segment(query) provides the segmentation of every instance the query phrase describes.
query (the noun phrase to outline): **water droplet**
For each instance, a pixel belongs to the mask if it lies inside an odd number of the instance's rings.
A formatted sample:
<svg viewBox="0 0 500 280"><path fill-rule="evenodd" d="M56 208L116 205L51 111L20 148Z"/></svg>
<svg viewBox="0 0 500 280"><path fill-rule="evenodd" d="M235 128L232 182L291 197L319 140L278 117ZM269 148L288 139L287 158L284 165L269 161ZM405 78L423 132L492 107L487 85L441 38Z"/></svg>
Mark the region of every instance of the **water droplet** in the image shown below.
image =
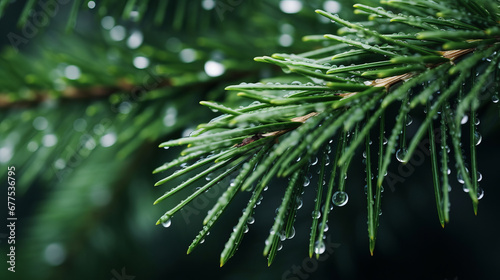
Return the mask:
<svg viewBox="0 0 500 280"><path fill-rule="evenodd" d="M56 266L60 265L65 261L66 257L66 251L63 245L59 243L51 243L45 248L44 253L44 259L48 264L52 266Z"/></svg>
<svg viewBox="0 0 500 280"><path fill-rule="evenodd" d="M37 142L33 141L30 141L27 145L27 150L31 152L33 152L37 150L39 146ZM10 160L10 157L7 159Z"/></svg>
<svg viewBox="0 0 500 280"><path fill-rule="evenodd" d="M213 175L214 174L210 173L206 176L205 180L206 178L207 181L211 181L213 179Z"/></svg>
<svg viewBox="0 0 500 280"><path fill-rule="evenodd" d="M337 13L340 11L341 7L340 3L336 1L325 1L323 4L323 9L330 13L335 14L333 13Z"/></svg>
<svg viewBox="0 0 500 280"><path fill-rule="evenodd" d="M196 52L194 49L190 48L186 48L179 52L179 58L180 58L182 62L189 63L190 63L196 60Z"/></svg>
<svg viewBox="0 0 500 280"><path fill-rule="evenodd" d="M255 218L251 216L247 219L247 223L249 224L253 224L255 222Z"/></svg>
<svg viewBox="0 0 500 280"><path fill-rule="evenodd" d="M298 86L302 85L302 83L298 81L294 81L290 84L293 85L298 85Z"/></svg>
<svg viewBox="0 0 500 280"><path fill-rule="evenodd" d="M457 176L457 181L461 184L465 184L465 182L461 172L459 170ZM468 192L468 191L469 190L465 191ZM465 185L464 186L465 188Z"/></svg>
<svg viewBox="0 0 500 280"><path fill-rule="evenodd" d="M149 59L143 56L138 56L133 59L133 65L138 69L144 69L148 67L150 63Z"/></svg>
<svg viewBox="0 0 500 280"><path fill-rule="evenodd" d="M312 214L312 218L315 219L319 219L321 216L321 212L319 211L313 211Z"/></svg>
<svg viewBox="0 0 500 280"><path fill-rule="evenodd" d="M277 251L280 251L283 247L284 246L280 243L278 246Z"/></svg>
<svg viewBox="0 0 500 280"><path fill-rule="evenodd" d="M491 99L492 99L492 102L496 104L497 103L499 102L499 99L498 95L493 95Z"/></svg>
<svg viewBox="0 0 500 280"><path fill-rule="evenodd" d="M216 4L214 0L203 0L202 3L202 5L203 9L208 10L210 10L214 8Z"/></svg>
<svg viewBox="0 0 500 280"><path fill-rule="evenodd" d="M117 137L115 133L113 131L102 136L99 141L102 147L109 147L113 145L117 140Z"/></svg>
<svg viewBox="0 0 500 280"><path fill-rule="evenodd" d="M303 186L305 187L309 186L310 182L309 178L306 176L305 175L304 180Z"/></svg>
<svg viewBox="0 0 500 280"><path fill-rule="evenodd" d="M211 77L216 77L220 76L225 73L225 68L223 64L220 63L215 61L210 60L206 62L204 66L204 69L207 75Z"/></svg>
<svg viewBox="0 0 500 280"><path fill-rule="evenodd" d="M329 228L327 223L326 225L325 223L325 226L323 230L325 232L327 232ZM320 230L323 224L321 223L319 223L318 227Z"/></svg>
<svg viewBox="0 0 500 280"><path fill-rule="evenodd" d="M478 171L477 172L477 180L479 183L482 179L483 178L481 173Z"/></svg>
<svg viewBox="0 0 500 280"><path fill-rule="evenodd" d="M318 163L318 159L316 156L311 163L312 166L316 165Z"/></svg>
<svg viewBox="0 0 500 280"><path fill-rule="evenodd" d="M94 9L96 5L95 1L89 1L87 4L88 8L90 9Z"/></svg>
<svg viewBox="0 0 500 280"><path fill-rule="evenodd" d="M64 72L64 76L68 79L73 80L77 80L79 77L80 79L81 73L80 68L74 65L69 65L65 68Z"/></svg>
<svg viewBox="0 0 500 280"><path fill-rule="evenodd" d="M119 25L115 26L110 30L110 36L112 40L117 41L121 41L125 38L126 34L126 30L123 26Z"/></svg>
<svg viewBox="0 0 500 280"><path fill-rule="evenodd" d="M101 25L104 29L109 30L113 28L115 24L115 21L113 17L109 16L104 16L101 21Z"/></svg>
<svg viewBox="0 0 500 280"><path fill-rule="evenodd" d="M163 123L166 127L170 127L174 125L176 122L177 113L177 109L174 107L168 107L166 111L166 113L163 119Z"/></svg>
<svg viewBox="0 0 500 280"><path fill-rule="evenodd" d="M40 131L46 129L48 126L48 122L46 118L44 117L39 116L33 120L33 124L34 128Z"/></svg>
<svg viewBox="0 0 500 280"><path fill-rule="evenodd" d="M348 196L346 192L341 191L337 191L333 194L332 199L332 203L335 205L340 207L346 205L346 204L348 201Z"/></svg>
<svg viewBox="0 0 500 280"><path fill-rule="evenodd" d="M477 131L475 131L474 136L475 145L477 146L478 145L482 142L482 135Z"/></svg>
<svg viewBox="0 0 500 280"><path fill-rule="evenodd" d="M398 149L396 153L396 156L397 160L403 163L407 162L404 159L407 154L407 150L404 148L402 149Z"/></svg>
<svg viewBox="0 0 500 280"><path fill-rule="evenodd" d="M328 166L330 163L330 159L328 155L325 159L325 166Z"/></svg>
<svg viewBox="0 0 500 280"><path fill-rule="evenodd" d="M484 190L480 187L478 187L477 194L477 199L479 200L483 198L484 196Z"/></svg>
<svg viewBox="0 0 500 280"><path fill-rule="evenodd" d="M463 125L463 124L467 123L468 119L468 115L464 115L461 120L461 124Z"/></svg>
<svg viewBox="0 0 500 280"><path fill-rule="evenodd" d="M293 37L289 34L281 34L278 40L279 44L284 47L288 47L292 45L293 43Z"/></svg>
<svg viewBox="0 0 500 280"><path fill-rule="evenodd" d="M408 126L412 124L413 120L414 119L410 116L412 115L407 114L406 119L406 126Z"/></svg>
<svg viewBox="0 0 500 280"><path fill-rule="evenodd" d="M326 248L326 247L323 241L316 241L315 244L314 248L314 252L317 254L321 254L325 252Z"/></svg>
<svg viewBox="0 0 500 280"><path fill-rule="evenodd" d="M134 30L127 40L127 46L131 49L135 49L139 47L143 42L143 35L141 31L137 30Z"/></svg>
<svg viewBox="0 0 500 280"><path fill-rule="evenodd" d="M51 147L55 145L58 141L58 139L56 135L52 134L47 134L42 137L42 144L46 147Z"/></svg>
<svg viewBox="0 0 500 280"><path fill-rule="evenodd" d="M298 198L297 197L296 209L298 210L303 206L303 202L302 199Z"/></svg>
<svg viewBox="0 0 500 280"><path fill-rule="evenodd" d="M295 228L292 226L289 234L287 238L290 239L292 239L295 235Z"/></svg>
<svg viewBox="0 0 500 280"><path fill-rule="evenodd" d="M171 223L171 221L170 217L168 218L162 222L162 226L166 228L170 227Z"/></svg>
<svg viewBox="0 0 500 280"><path fill-rule="evenodd" d="M302 10L303 5L301 1L297 0L281 0L279 5L282 12L289 14L293 14L297 13Z"/></svg>

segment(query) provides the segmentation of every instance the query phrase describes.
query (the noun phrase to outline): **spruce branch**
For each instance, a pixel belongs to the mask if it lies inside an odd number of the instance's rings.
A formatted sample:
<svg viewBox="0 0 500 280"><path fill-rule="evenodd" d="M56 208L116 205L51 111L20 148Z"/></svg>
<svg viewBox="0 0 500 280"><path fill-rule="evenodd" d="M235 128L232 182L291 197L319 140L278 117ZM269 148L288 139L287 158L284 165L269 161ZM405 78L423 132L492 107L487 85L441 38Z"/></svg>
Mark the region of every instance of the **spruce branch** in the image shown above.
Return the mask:
<svg viewBox="0 0 500 280"><path fill-rule="evenodd" d="M465 157L461 149L461 121L467 113L473 114L487 103L478 97L485 92L499 64L500 43L498 14L500 2L443 1L439 3L421 0L407 2L393 0L381 2L392 8L400 8L404 13L396 14L381 7L376 8L359 4L355 5L356 13L368 15L370 22L351 22L321 10L315 12L342 26L337 36L332 34L305 36L304 41L324 44L317 49L299 54L276 54L258 57L254 60L276 65L294 77L295 81L246 83L228 86L226 90L237 91L237 95L254 103L234 109L210 102L200 103L225 114L200 127L192 136L162 143L160 147L188 145L179 159L167 164L168 168L192 161L202 154L209 156L180 169L156 184L161 184L177 176L189 173L202 166L209 166L187 181L167 192L160 200L181 188L186 188L209 173L214 173L230 178L232 171L239 174L203 222L210 226L219 218L229 202L240 191L249 190L253 193L221 255L221 265L226 263L241 242L254 209L273 178L285 177L290 179L286 188L273 225L264 246L264 253L271 264L280 245L286 238L295 214L294 197L311 181L307 174L310 169L319 169L318 184L308 247L309 255L319 257L324 251L324 230L329 219L330 203L340 208L347 203L346 180L350 162L364 143L367 180L367 213L370 254L374 253L385 176L394 154L397 160L404 164L410 161L418 145L427 135L430 141L431 171L439 221L443 227L449 219L448 147L445 143L451 138L456 166L463 178L464 189L470 194L475 214L481 194L478 185L474 115L470 119L470 171L466 168ZM406 126L411 124L409 113L419 108L426 110L426 115L407 145ZM390 129L386 122L389 107L399 107L394 126ZM166 213L157 223L169 223L176 207ZM378 157L374 165L371 142L378 143ZM189 248L189 253L206 233L205 227ZM232 169L225 164L242 164L241 169ZM207 184L216 184L222 177L216 177ZM330 168L329 151L335 151ZM379 131L377 138L372 136L378 125ZM391 130L389 138L385 138L386 128ZM442 117L438 125L435 120L440 113ZM195 191L188 200L200 193Z"/></svg>

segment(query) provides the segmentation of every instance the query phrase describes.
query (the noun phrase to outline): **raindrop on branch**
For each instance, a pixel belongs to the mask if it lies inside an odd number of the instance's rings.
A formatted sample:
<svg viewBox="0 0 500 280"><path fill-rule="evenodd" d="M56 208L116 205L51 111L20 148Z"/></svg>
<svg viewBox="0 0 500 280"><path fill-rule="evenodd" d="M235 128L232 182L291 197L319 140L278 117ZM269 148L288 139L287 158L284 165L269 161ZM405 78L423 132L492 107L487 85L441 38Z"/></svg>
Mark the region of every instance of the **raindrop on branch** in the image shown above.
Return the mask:
<svg viewBox="0 0 500 280"><path fill-rule="evenodd" d="M348 196L346 192L342 191L337 191L333 194L332 199L332 203L337 206L340 207L346 205L348 201Z"/></svg>

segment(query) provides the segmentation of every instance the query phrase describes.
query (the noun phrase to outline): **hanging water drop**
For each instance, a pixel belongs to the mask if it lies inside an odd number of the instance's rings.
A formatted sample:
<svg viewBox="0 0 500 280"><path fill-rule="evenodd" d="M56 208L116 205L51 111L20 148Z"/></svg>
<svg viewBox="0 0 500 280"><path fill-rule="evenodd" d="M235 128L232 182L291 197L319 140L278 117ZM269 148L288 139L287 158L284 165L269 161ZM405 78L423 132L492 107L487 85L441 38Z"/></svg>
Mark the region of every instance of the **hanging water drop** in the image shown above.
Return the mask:
<svg viewBox="0 0 500 280"><path fill-rule="evenodd" d="M457 181L461 184L465 184L465 182L461 172L459 171L457 174ZM468 191L469 190L465 191L468 192Z"/></svg>
<svg viewBox="0 0 500 280"><path fill-rule="evenodd" d="M498 95L493 95L491 99L493 103L496 103L494 104L498 103L499 99Z"/></svg>
<svg viewBox="0 0 500 280"><path fill-rule="evenodd" d="M325 252L326 248L326 247L323 241L316 241L315 244L314 248L314 252L317 254L321 254Z"/></svg>
<svg viewBox="0 0 500 280"><path fill-rule="evenodd" d="M466 193L470 192L469 191L468 187L464 184L463 187L463 191Z"/></svg>
<svg viewBox="0 0 500 280"><path fill-rule="evenodd" d="M171 219L169 218L167 219L162 222L162 226L166 228L170 227L171 223Z"/></svg>
<svg viewBox="0 0 500 280"><path fill-rule="evenodd" d="M337 191L333 194L332 199L332 203L337 206L340 207L346 205L346 204L348 201L348 196L346 192L342 191Z"/></svg>
<svg viewBox="0 0 500 280"><path fill-rule="evenodd" d="M479 200L483 198L484 196L484 190L480 187L478 187L477 192L477 199Z"/></svg>
<svg viewBox="0 0 500 280"><path fill-rule="evenodd" d="M478 170L477 172L477 180L479 183L482 179L482 175Z"/></svg>
<svg viewBox="0 0 500 280"><path fill-rule="evenodd" d="M255 222L255 218L251 216L247 219L247 224L253 224Z"/></svg>
<svg viewBox="0 0 500 280"><path fill-rule="evenodd" d="M316 211L316 210L312 212L312 218L315 219L319 219L321 217L321 213L320 211Z"/></svg>
<svg viewBox="0 0 500 280"><path fill-rule="evenodd" d="M313 161L312 159L311 165L313 166L317 164L318 163L318 159L316 156Z"/></svg>
<svg viewBox="0 0 500 280"><path fill-rule="evenodd" d="M303 203L302 199L298 198L297 197L296 208L298 211L301 207L302 209Z"/></svg>
<svg viewBox="0 0 500 280"><path fill-rule="evenodd" d="M306 176L304 178L303 186L305 187L309 186L310 182L309 178Z"/></svg>
<svg viewBox="0 0 500 280"><path fill-rule="evenodd" d="M408 126L412 124L413 120L413 118L408 114L407 113L406 120L406 126Z"/></svg>
<svg viewBox="0 0 500 280"><path fill-rule="evenodd" d="M474 141L476 146L480 144L482 140L482 135L477 131L475 131L474 134Z"/></svg>
<svg viewBox="0 0 500 280"><path fill-rule="evenodd" d="M295 230L293 226L292 226L289 234L287 238L290 239L292 239L295 235Z"/></svg>
<svg viewBox="0 0 500 280"><path fill-rule="evenodd" d="M211 181L213 179L213 175L214 174L210 173L206 176L206 180L209 181Z"/></svg>
<svg viewBox="0 0 500 280"><path fill-rule="evenodd" d="M463 125L463 124L467 123L468 119L468 115L464 115L461 120L461 124Z"/></svg>
<svg viewBox="0 0 500 280"><path fill-rule="evenodd" d="M403 163L407 162L405 160L405 158L407 154L407 150L404 148L400 149L398 149L396 153L396 159L401 162Z"/></svg>

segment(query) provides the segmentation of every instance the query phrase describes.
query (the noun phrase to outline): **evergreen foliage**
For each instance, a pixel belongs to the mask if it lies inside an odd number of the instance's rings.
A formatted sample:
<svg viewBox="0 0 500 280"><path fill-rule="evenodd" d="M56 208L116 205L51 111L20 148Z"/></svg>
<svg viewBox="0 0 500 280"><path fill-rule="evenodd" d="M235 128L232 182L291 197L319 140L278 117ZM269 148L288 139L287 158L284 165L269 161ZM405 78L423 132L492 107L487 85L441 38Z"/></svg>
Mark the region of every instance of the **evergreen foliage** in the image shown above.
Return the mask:
<svg viewBox="0 0 500 280"><path fill-rule="evenodd" d="M285 240L295 235L296 214L305 203L313 207L308 253L317 258L325 251L325 234L333 207L348 204L349 182L347 176L365 176L369 248L373 255L382 205L382 196L393 162L409 162L422 142L429 146L432 178L439 222L443 226L449 221L451 172L459 178L476 214L483 193L476 147L483 139L477 130L477 111L497 115L500 85L500 4L498 0L395 1L363 1L355 6L354 15L348 13L348 1L344 1L341 17L318 9L324 25L312 11L321 7L324 1L303 1L304 10L281 20L280 1L219 1L209 10L197 1L61 1L20 1L0 0L0 16L4 21L12 17L9 9L20 11L15 20L19 28L9 33L0 58L0 166L14 165L19 172L17 196L34 204L22 208L27 220L22 225L23 239L18 252L32 268L18 273L23 278L54 279L68 275L76 267L91 267L93 261L111 259L120 269L120 256L135 256L132 246L119 246L119 253L100 248L90 241L109 243L118 235L111 229L134 223L138 228L120 234L120 245L152 229L150 202L157 193L169 189L154 202L163 214L157 222L167 227L188 204L215 187L225 189L204 219L202 229L188 248L188 254L201 244L238 198L248 201L220 256L221 267L233 256L254 219L254 212L269 188L280 190L274 221L263 247L270 266ZM50 248L61 248L71 263L65 264L64 271L54 269L60 260L38 261ZM166 162L152 173L166 172L151 192L148 181L133 174L149 174L159 154ZM24 33L40 12L47 15L31 37ZM303 42L279 43L280 36L287 35L303 36ZM349 169L350 163L363 157L366 172ZM202 70L212 61L223 71L213 76ZM304 192L314 192L314 201L303 200ZM135 245L145 251L157 245L144 243ZM77 276L87 279L97 272L88 270ZM201 120L209 120L215 111L221 115L192 129ZM159 264L153 257L145 261L152 267ZM151 152L162 141L161 148L173 148ZM110 275L108 266L99 273Z"/></svg>
<svg viewBox="0 0 500 280"><path fill-rule="evenodd" d="M370 21L351 22L321 10L315 11L341 27L337 35L305 36L304 41L320 42L322 47L300 54L275 53L271 56L255 57L256 61L278 65L284 72L302 75L277 79L271 82L243 83L225 88L252 102L233 109L214 102L200 102L205 106L224 114L202 125L187 137L163 142L160 147L187 145L179 158L156 169L155 173L181 167L155 184L162 185L187 173L192 174L190 179L172 188L156 200L157 204L205 177L209 181L160 217L157 224L170 225L172 216L198 196L227 177L233 178L227 189L206 216L203 228L189 248L189 253L200 242L237 194L249 191L251 196L221 255L221 267L234 254L243 237L253 213L267 188L283 188L283 198L276 212L275 221L265 242L264 254L271 265L282 241L292 234L296 211L300 206L304 186L310 183L312 169L319 169L317 193L309 243L309 255L318 257L324 250L324 232L332 205L344 206L348 199L346 180L350 162L357 151L364 149L366 181L369 248L373 255L379 221L384 179L393 157L404 163L409 161L424 137L429 137L433 183L439 221L443 227L449 219L449 165L455 165L459 178L471 199L475 214L483 192L478 183L480 179L476 159L476 147L482 140L476 129L476 111L498 101L499 81L499 1L433 1L381 1L387 8L355 4L355 13L366 15ZM425 110L425 118L407 144L406 128L412 121L410 112ZM400 107L393 126L388 125L386 113L391 106ZM276 177L289 178L286 188L271 182ZM469 135L462 137L462 126Z"/></svg>

